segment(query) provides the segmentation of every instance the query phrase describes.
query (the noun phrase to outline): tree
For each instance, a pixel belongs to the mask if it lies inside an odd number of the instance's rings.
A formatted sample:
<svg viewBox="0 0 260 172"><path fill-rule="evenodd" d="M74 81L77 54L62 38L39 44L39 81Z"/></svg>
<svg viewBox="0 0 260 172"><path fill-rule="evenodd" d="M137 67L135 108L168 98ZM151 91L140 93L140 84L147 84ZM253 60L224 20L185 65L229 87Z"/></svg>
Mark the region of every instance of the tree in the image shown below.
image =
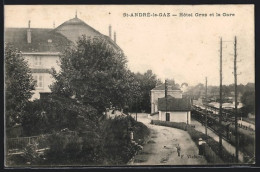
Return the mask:
<svg viewBox="0 0 260 172"><path fill-rule="evenodd" d="M114 106L123 107L127 101L128 97L126 95L130 88L129 81L128 83L129 72L126 66L126 59L122 51L110 45L106 40L99 38L90 39L84 36L79 39L75 48L71 48L65 51L64 55L60 57L61 65L60 64L61 70L58 74L55 70L53 75L56 81L52 86L51 89L54 94L62 95L66 97L71 97L75 99L79 102L86 105L90 105L98 110L98 114L100 115L104 112L106 107L108 107L112 104Z"/></svg>
<svg viewBox="0 0 260 172"><path fill-rule="evenodd" d="M162 83L157 77L155 74L153 74L152 70L147 70L144 74L138 73L135 74L135 82L139 83L139 91L136 102L139 106L138 107L138 111L145 110L143 111L150 112L151 108L150 97L150 91L157 86L157 85ZM136 108L132 108L135 109L136 111Z"/></svg>
<svg viewBox="0 0 260 172"><path fill-rule="evenodd" d="M7 44L5 46L5 87L6 115L6 121L7 127L11 127L12 126L16 123L20 123L21 121L21 117L22 117L24 113L24 109L32 95L32 90L34 90L34 87L35 83L32 78L31 72L26 61L24 59L19 53L18 51L14 49L11 45Z"/></svg>
<svg viewBox="0 0 260 172"><path fill-rule="evenodd" d="M243 104L244 105L243 110L246 114L250 113L254 113L255 111L255 91L248 91L244 92L244 93L241 98L241 101Z"/></svg>

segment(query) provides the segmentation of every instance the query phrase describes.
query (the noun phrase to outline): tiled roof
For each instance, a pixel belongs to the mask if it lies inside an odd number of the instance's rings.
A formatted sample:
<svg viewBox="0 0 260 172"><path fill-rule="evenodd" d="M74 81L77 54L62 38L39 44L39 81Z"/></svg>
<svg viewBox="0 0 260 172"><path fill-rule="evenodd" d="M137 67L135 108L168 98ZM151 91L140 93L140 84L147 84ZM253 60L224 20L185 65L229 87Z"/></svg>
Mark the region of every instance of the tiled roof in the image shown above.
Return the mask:
<svg viewBox="0 0 260 172"><path fill-rule="evenodd" d="M62 30L63 28L67 26L67 27L75 25L79 26L81 25L85 27L85 28L94 32L97 34L102 34L90 26L80 19L78 18L74 18L72 19L71 19L61 24L61 25L54 29L56 31Z"/></svg>
<svg viewBox="0 0 260 172"><path fill-rule="evenodd" d="M191 104L190 99L184 98L175 98L169 95L167 97L167 111L190 111L191 109ZM166 99L165 97L163 98L159 98L158 101L158 110L161 111L165 111L166 109Z"/></svg>
<svg viewBox="0 0 260 172"><path fill-rule="evenodd" d="M27 28L6 28L4 36L5 36L5 42L13 44L15 48L19 48L17 49L24 52L62 52L69 47L73 45L77 42L78 38L85 34L88 37L100 37L104 39L117 50L122 50L111 38L107 36L102 34L87 24L83 21L77 18L73 18L65 22L56 28L54 29L31 28L31 38L32 42L27 44Z"/></svg>
<svg viewBox="0 0 260 172"><path fill-rule="evenodd" d="M165 84L162 84L152 89L153 90L165 90ZM179 90L181 89L173 85L168 85L168 90Z"/></svg>
<svg viewBox="0 0 260 172"><path fill-rule="evenodd" d="M21 51L28 52L34 52L32 51L38 52L36 51L43 52L61 52L68 47L71 46L72 42L62 35L53 31L53 29L47 29L31 28L31 43L27 43L27 28L6 28L5 31L5 35L4 33L6 43L10 43L16 48Z"/></svg>

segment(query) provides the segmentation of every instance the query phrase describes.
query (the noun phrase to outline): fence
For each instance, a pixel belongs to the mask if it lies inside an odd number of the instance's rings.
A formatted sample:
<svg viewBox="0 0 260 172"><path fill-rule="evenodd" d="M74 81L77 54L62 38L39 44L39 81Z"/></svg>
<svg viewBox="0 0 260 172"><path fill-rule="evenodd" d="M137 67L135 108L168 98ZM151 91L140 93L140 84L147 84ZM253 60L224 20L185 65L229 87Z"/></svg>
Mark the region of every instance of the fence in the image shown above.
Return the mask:
<svg viewBox="0 0 260 172"><path fill-rule="evenodd" d="M8 152L13 151L11 152L15 151L16 152L20 150L20 151L24 149L27 145L35 143L36 145L37 143L37 148L40 149L47 148L49 144L48 137L52 134L44 134L46 135L33 136L29 137L25 137L9 138L6 139L6 147ZM77 133L73 131L66 131L66 134L69 134L76 135Z"/></svg>
<svg viewBox="0 0 260 172"><path fill-rule="evenodd" d="M18 149L18 150L21 149L25 148L28 144L30 144L34 143L38 144L38 148L44 148L46 145L48 135L41 135L39 136L25 137L11 138L7 138L6 144L7 148L7 150Z"/></svg>

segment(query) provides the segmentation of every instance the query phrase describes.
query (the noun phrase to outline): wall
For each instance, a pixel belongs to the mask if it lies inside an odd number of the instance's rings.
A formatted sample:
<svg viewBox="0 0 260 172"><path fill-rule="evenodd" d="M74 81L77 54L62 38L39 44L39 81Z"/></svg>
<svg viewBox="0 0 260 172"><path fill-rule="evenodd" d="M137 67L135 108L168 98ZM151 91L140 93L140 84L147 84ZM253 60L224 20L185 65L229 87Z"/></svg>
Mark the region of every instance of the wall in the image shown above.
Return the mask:
<svg viewBox="0 0 260 172"><path fill-rule="evenodd" d="M44 69L44 70L53 68L58 72L60 71L59 62L59 57L56 52L56 54L50 55L47 52L44 56L41 52L39 54L35 53L31 53L25 54L23 56L28 63L30 69L32 69L32 74L33 78L41 76L42 78L42 83L43 83L42 87L36 87L34 91L31 91L35 94L33 94L31 100L38 99L40 98L40 93L43 92L47 92L47 93L51 92L50 88L49 87L54 81L54 79L50 73L46 71L36 71L34 70L39 70ZM35 65L35 57L40 57L41 59L41 64L39 65Z"/></svg>
<svg viewBox="0 0 260 172"><path fill-rule="evenodd" d="M177 111L173 112L166 112L169 113L170 113L170 122L182 122L187 123L187 115L188 117L188 124L190 124L191 119L191 115L190 111L186 112L188 111L183 112L185 111ZM166 113L165 111L159 111L159 120L164 121L166 121Z"/></svg>
<svg viewBox="0 0 260 172"><path fill-rule="evenodd" d="M156 115L150 115L150 119L153 120L159 120L159 114L154 114Z"/></svg>
<svg viewBox="0 0 260 172"><path fill-rule="evenodd" d="M58 72L60 69L60 68L58 64L59 62L59 56L57 55L40 55L34 54L32 55L24 55L25 60L28 62L29 68L34 69L51 69L52 67L56 69ZM35 57L41 57L41 65L35 65L34 63Z"/></svg>
<svg viewBox="0 0 260 172"><path fill-rule="evenodd" d="M157 112L158 110L158 98L162 98L165 97L165 91L163 90L151 90L151 113ZM180 90L168 90L168 95L170 95L175 98L182 98L182 91Z"/></svg>

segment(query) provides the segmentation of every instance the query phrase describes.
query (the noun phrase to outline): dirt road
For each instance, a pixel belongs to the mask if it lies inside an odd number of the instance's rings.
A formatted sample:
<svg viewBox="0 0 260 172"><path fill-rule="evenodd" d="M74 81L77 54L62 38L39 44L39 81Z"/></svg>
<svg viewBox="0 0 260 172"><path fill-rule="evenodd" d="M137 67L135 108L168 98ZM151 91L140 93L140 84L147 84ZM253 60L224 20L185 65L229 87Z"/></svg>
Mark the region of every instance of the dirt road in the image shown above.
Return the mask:
<svg viewBox="0 0 260 172"><path fill-rule="evenodd" d="M151 132L151 137L140 153L134 157L133 161L128 164L131 165L200 165L207 164L207 162L203 156L198 155L198 148L192 140L187 132L185 131L173 128L153 125L149 124L150 120L144 115L138 115L138 121L140 121L147 125ZM177 147L178 145L181 148L180 152L180 156L178 156Z"/></svg>

